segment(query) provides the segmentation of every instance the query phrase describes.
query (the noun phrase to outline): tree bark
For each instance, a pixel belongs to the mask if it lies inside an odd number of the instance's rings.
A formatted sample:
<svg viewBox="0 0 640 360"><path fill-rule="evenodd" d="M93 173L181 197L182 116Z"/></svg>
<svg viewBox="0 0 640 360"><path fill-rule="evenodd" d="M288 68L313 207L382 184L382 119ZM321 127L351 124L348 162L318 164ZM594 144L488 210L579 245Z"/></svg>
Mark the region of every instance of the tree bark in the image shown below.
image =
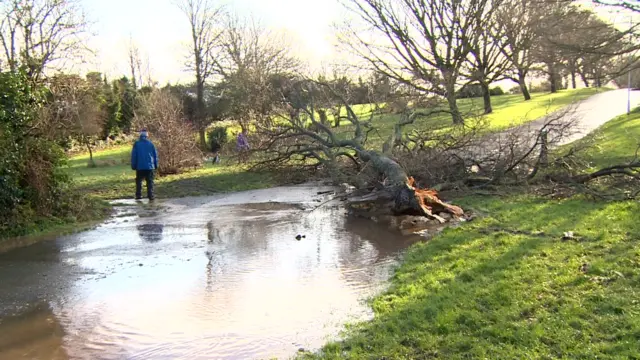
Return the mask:
<svg viewBox="0 0 640 360"><path fill-rule="evenodd" d="M207 148L206 139L206 133L204 128L200 128L199 131L200 144L203 150Z"/></svg>
<svg viewBox="0 0 640 360"><path fill-rule="evenodd" d="M484 114L488 114L492 113L493 109L492 111L491 97L489 84L485 82L481 82L481 86L483 95L484 107Z"/></svg>
<svg viewBox="0 0 640 360"><path fill-rule="evenodd" d="M580 76L583 83L584 83L585 87L590 87L590 85L589 81L584 73L579 73Z"/></svg>
<svg viewBox="0 0 640 360"><path fill-rule="evenodd" d="M457 100L455 92L455 85L449 82L446 86L446 92L447 92L446 96L452 118L454 124L459 125L464 125L464 120L460 112L457 104Z"/></svg>
<svg viewBox="0 0 640 360"><path fill-rule="evenodd" d="M524 97L525 101L531 100L531 96L529 92L529 90L526 84L526 77L523 73L519 73L518 82L519 85L522 93Z"/></svg>
<svg viewBox="0 0 640 360"><path fill-rule="evenodd" d="M557 82L557 77L555 72L555 68L553 64L547 64L548 74L548 80L550 84L550 92L552 93L556 93L558 89Z"/></svg>
<svg viewBox="0 0 640 360"><path fill-rule="evenodd" d="M89 152L90 157L89 160L88 166L92 168L95 167L96 167L95 160L94 162L93 155L91 146L87 141L86 145Z"/></svg>
<svg viewBox="0 0 640 360"><path fill-rule="evenodd" d="M436 191L418 189L413 178L408 176L400 165L390 158L375 151L358 150L358 155L360 159L371 164L373 169L387 178L387 189L393 201L393 211L397 214L425 216L435 219L442 223L447 222L443 218L437 215L440 212L447 212L455 216L460 216L464 215L464 211L459 207L444 202L438 198Z"/></svg>
<svg viewBox="0 0 640 360"><path fill-rule="evenodd" d="M199 128L200 145L203 150L207 148L205 131L206 125L204 119L204 82L201 75L198 72L197 77L196 93L197 97L196 112L196 119L198 130Z"/></svg>

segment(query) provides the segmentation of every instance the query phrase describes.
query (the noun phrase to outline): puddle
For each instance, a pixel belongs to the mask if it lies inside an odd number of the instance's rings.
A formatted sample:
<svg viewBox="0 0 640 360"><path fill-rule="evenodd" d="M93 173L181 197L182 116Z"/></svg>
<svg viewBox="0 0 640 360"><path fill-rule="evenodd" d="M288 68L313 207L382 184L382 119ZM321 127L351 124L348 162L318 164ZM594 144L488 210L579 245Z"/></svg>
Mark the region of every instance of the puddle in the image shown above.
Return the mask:
<svg viewBox="0 0 640 360"><path fill-rule="evenodd" d="M346 220L344 210L328 207L309 210L329 197L317 194L328 189L312 186L298 186L212 197L179 199L135 206L123 202L127 217L118 217L91 231L64 237L0 255L0 359L252 359L287 358L295 355L299 348L314 350L335 337L346 322L366 319L371 315L365 301L383 289L403 250L416 239L403 238L367 220Z"/></svg>

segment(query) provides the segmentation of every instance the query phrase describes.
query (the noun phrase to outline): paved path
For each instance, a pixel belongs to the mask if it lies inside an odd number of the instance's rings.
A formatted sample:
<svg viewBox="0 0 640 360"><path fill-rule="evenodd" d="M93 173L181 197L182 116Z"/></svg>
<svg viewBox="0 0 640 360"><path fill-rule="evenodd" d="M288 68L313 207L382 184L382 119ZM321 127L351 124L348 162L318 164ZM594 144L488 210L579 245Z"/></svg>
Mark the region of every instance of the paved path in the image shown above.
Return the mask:
<svg viewBox="0 0 640 360"><path fill-rule="evenodd" d="M575 108L569 116L576 121L574 133L560 141L559 145L566 144L582 138L602 125L616 117L627 113L627 103L628 89L619 89L598 94L577 103ZM640 91L631 91L631 109L640 106ZM544 125L546 118L542 118L531 123L531 126L540 128Z"/></svg>
<svg viewBox="0 0 640 360"><path fill-rule="evenodd" d="M458 155L477 159L481 159L485 156L495 157L496 153L507 151L506 144L510 143L509 137L517 134L519 144L526 144L525 148L529 148L537 142L537 135L549 119L563 113L561 123L574 122L569 131L560 136L558 131L552 130L549 136L549 142L555 146L567 144L580 139L612 119L627 112L627 88L600 93L571 105L567 108L561 109L537 120L510 129L502 132L490 134L482 138L474 145L458 153ZM631 109L640 106L640 91L631 91Z"/></svg>

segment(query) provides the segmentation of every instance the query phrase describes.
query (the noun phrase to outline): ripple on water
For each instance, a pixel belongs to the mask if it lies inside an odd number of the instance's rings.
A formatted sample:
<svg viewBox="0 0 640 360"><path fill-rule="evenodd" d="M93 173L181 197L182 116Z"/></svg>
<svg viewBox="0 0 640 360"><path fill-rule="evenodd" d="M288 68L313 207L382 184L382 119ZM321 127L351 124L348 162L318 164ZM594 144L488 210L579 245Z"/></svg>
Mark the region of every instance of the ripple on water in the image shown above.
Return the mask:
<svg viewBox="0 0 640 360"><path fill-rule="evenodd" d="M312 211L284 203L239 205L232 197L200 198L194 204L185 199L161 204L169 211L123 223L115 222L88 232L60 239L41 251L25 251L14 261L4 261L12 269L11 274L29 273L35 259L46 259L37 270L63 280L49 288L28 277L21 286L45 290L50 301L50 317L56 320L63 332L56 345L44 344L49 350L62 349L73 359L245 359L292 356L299 348L315 349L341 330L344 322L367 319L372 315L364 301L382 288L407 241L372 223L345 219L343 210L330 208ZM273 196L266 190L251 193L252 199L284 198L282 193ZM307 197L299 188L291 193L312 202L318 189L309 187ZM8 281L0 274L0 291L20 291ZM28 339L26 343L33 347L38 339ZM68 269L73 276L66 276L59 269ZM26 340L19 333L12 341ZM56 255L43 257L43 250ZM7 352L0 347L0 360ZM296 240L298 234L304 235L304 239Z"/></svg>

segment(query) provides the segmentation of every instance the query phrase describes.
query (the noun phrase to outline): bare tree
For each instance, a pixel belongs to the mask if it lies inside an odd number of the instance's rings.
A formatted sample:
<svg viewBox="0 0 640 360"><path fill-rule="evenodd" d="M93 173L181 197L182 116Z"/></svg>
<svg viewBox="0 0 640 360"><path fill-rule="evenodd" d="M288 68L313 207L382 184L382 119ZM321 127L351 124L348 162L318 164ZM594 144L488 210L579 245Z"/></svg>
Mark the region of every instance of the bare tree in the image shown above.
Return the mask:
<svg viewBox="0 0 640 360"><path fill-rule="evenodd" d="M76 75L54 75L48 82L50 97L41 114L41 126L52 138L61 139L69 137L75 139L89 151L89 166L95 166L92 147L102 132L106 117L100 94L101 89L94 87L102 85L88 82Z"/></svg>
<svg viewBox="0 0 640 360"><path fill-rule="evenodd" d="M137 89L138 87L143 85L142 70L142 62L138 46L134 43L132 38L130 38L127 51L129 65L131 73L132 84L134 89Z"/></svg>
<svg viewBox="0 0 640 360"><path fill-rule="evenodd" d="M456 88L462 68L471 50L471 46L480 34L484 18L490 15L493 10L490 0L447 1L433 0L345 0L347 7L367 26L364 32L357 25L347 24L342 40L349 50L358 55L376 70L394 79L426 93L433 93L446 97L453 122L460 125L464 121L456 103Z"/></svg>
<svg viewBox="0 0 640 360"><path fill-rule="evenodd" d="M223 10L222 6L215 6L211 0L181 0L178 5L188 19L191 32L191 50L187 64L188 69L195 73L196 87L196 102L195 121L199 134L201 147L206 148L206 138L205 131L208 124L205 113L204 87L207 81L214 73L219 40L222 34L219 23L222 18Z"/></svg>
<svg viewBox="0 0 640 360"><path fill-rule="evenodd" d="M0 25L0 39L4 52L4 59L11 70L15 70L20 66L26 66L29 77L35 80L39 80L48 67L60 62L74 59L81 56L88 51L86 45L86 37L89 25L83 14L79 0L8 0L0 3L2 10L2 21Z"/></svg>
<svg viewBox="0 0 640 360"><path fill-rule="evenodd" d="M229 117L239 121L241 126L245 129L249 121L255 120L260 122L266 119L274 103L279 100L278 94L273 87L273 82L277 80L290 77L299 70L299 61L290 54L288 44L276 34L265 29L252 19L244 19L234 15L229 15L226 19L223 32L220 38L218 55L214 62L214 73L222 78L221 86L224 93L224 98L231 103Z"/></svg>
<svg viewBox="0 0 640 360"><path fill-rule="evenodd" d="M470 56L468 59L468 69L465 75L470 81L479 83L482 89L484 105L484 113L488 114L493 111L491 103L490 88L491 83L504 79L510 67L510 63L507 57L503 55L501 42L496 41L504 35L501 33L502 27L497 22L496 14L491 14L491 17L485 20L483 27L479 31L478 36L471 39Z"/></svg>
<svg viewBox="0 0 640 360"><path fill-rule="evenodd" d="M134 122L139 127L146 127L153 135L156 140L158 152L160 174L172 174L179 173L189 168L199 167L202 163L202 154L193 136L193 129L184 118L182 103L167 90L160 90L156 89L142 98L141 110L136 115Z"/></svg>
<svg viewBox="0 0 640 360"><path fill-rule="evenodd" d="M545 15L536 2L531 0L507 0L496 11L496 24L499 26L494 40L499 42L502 53L510 61L511 68L506 77L518 84L520 88L525 100L530 100L531 96L527 87L526 80L535 61L532 55L532 50L539 37L538 28L541 21Z"/></svg>
<svg viewBox="0 0 640 360"><path fill-rule="evenodd" d="M629 10L635 12L640 12L640 5L637 1L631 0L592 0L593 3L599 5L607 6L620 9L624 9Z"/></svg>

